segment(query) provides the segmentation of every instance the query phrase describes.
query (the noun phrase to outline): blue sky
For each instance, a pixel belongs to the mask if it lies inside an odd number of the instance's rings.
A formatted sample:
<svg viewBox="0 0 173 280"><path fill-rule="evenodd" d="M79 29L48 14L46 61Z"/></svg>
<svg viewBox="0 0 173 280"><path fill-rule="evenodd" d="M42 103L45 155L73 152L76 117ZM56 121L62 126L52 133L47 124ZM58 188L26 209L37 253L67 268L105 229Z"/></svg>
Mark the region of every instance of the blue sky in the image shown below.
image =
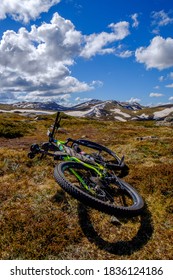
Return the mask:
<svg viewBox="0 0 173 280"><path fill-rule="evenodd" d="M168 103L173 103L173 3L169 0L147 0L143 1L137 0L54 0L1 0L0 5L0 103L7 103L25 101L55 101L60 104L69 106L92 99L127 101L132 102L136 101L144 105L156 105Z"/></svg>

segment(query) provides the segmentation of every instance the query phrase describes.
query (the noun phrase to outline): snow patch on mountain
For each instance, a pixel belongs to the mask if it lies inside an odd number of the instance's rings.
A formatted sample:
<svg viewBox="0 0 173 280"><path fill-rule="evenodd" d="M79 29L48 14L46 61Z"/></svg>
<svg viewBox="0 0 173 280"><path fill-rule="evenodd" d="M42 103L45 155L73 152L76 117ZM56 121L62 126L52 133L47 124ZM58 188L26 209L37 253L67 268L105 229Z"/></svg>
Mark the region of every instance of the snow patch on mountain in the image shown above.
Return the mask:
<svg viewBox="0 0 173 280"><path fill-rule="evenodd" d="M101 117L101 113L100 110L104 108L105 104L103 103L95 105L90 109L88 110L81 110L67 111L66 114L72 116L78 116L82 117L86 116L84 117L90 116Z"/></svg>
<svg viewBox="0 0 173 280"><path fill-rule="evenodd" d="M139 116L141 119L148 119L149 117L149 115L147 115L144 113Z"/></svg>
<svg viewBox="0 0 173 280"><path fill-rule="evenodd" d="M160 111L155 112L153 113L154 117L153 117L155 120L166 117L167 116L171 113L173 112L173 107L169 108L167 108Z"/></svg>
<svg viewBox="0 0 173 280"><path fill-rule="evenodd" d="M128 120L121 118L123 117L117 116L113 117L116 118L114 119L122 122L126 122Z"/></svg>
<svg viewBox="0 0 173 280"><path fill-rule="evenodd" d="M27 109L17 109L6 111L8 110L1 110L0 108L0 113L8 113L6 112L11 113L19 113L28 115L29 114L44 115L44 114L47 115L55 114L55 112L53 111L45 111L39 110L29 109L25 108Z"/></svg>
<svg viewBox="0 0 173 280"><path fill-rule="evenodd" d="M64 113L67 115L77 117L84 117L87 111L83 112L85 111L68 111ZM88 111L90 111L89 109Z"/></svg>
<svg viewBox="0 0 173 280"><path fill-rule="evenodd" d="M131 116L128 114L123 112L119 109L113 109L109 110L111 111L118 114L122 115L126 118L130 118Z"/></svg>

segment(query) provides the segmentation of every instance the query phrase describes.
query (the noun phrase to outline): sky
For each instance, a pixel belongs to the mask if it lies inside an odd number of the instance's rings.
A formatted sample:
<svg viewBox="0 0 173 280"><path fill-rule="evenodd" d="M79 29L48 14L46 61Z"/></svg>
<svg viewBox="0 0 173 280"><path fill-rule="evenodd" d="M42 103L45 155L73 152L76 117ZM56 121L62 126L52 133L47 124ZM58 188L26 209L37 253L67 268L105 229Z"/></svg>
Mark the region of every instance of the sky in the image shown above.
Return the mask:
<svg viewBox="0 0 173 280"><path fill-rule="evenodd" d="M173 0L78 0L0 0L0 103L12 103L24 101L39 102L53 101L65 106L70 106L93 99L106 100L114 100L128 102L138 102L143 105L150 106L173 103Z"/></svg>

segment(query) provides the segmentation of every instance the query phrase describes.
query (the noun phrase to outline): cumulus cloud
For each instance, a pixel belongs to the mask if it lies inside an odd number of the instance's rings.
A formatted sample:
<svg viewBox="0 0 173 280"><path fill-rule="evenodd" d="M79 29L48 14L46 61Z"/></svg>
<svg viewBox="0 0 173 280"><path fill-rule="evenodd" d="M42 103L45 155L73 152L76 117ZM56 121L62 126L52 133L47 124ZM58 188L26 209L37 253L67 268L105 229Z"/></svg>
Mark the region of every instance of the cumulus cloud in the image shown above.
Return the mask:
<svg viewBox="0 0 173 280"><path fill-rule="evenodd" d="M27 99L35 96L39 97L54 96L61 94L84 91L91 89L89 85L84 82L80 82L74 77L72 77L69 67L73 65L75 56L80 53L82 36L80 32L75 30L75 28L71 21L66 20L55 13L50 23L43 23L40 27L32 26L30 33L24 28L20 28L18 32L8 30L4 33L0 43L0 70L1 74L0 79L0 83L1 91L12 92L18 93L25 92Z"/></svg>
<svg viewBox="0 0 173 280"><path fill-rule="evenodd" d="M81 56L88 59L97 54L108 54L116 52L114 47L110 48L106 48L107 45L113 42L117 41L122 40L127 36L130 34L129 29L129 23L125 21L122 22L115 23L111 23L108 27L112 29L112 32L108 33L109 32L102 32L98 34L92 34L88 36L85 36L85 45L83 49L80 54L80 56Z"/></svg>
<svg viewBox="0 0 173 280"><path fill-rule="evenodd" d="M39 15L43 12L47 12L53 5L58 4L61 0L13 0L8 1L6 0L1 0L0 5L0 19L4 19L9 15L14 19L18 21L21 21L25 23L28 23L31 19L34 20L39 17Z"/></svg>
<svg viewBox="0 0 173 280"><path fill-rule="evenodd" d="M138 62L143 63L145 64L147 69L152 68L156 68L160 70L162 70L173 66L173 39L169 37L165 39L161 36L157 36L152 39L152 40L149 46L147 47L141 47L137 49L135 53L136 59Z"/></svg>
<svg viewBox="0 0 173 280"><path fill-rule="evenodd" d="M63 18L56 12L49 23L43 23L39 26L32 25L29 31L23 27L16 32L12 30L5 31L0 41L0 85L1 91L5 94L10 92L15 93L15 97L20 100L25 97L26 100L47 100L48 95L51 99L58 98L59 95L70 94L76 92L82 92L92 90L97 86L102 86L102 81L95 81L88 83L79 80L72 76L70 69L74 64L76 58L80 56L85 58L89 58L97 54L103 54L113 52L115 48L109 48L108 44L126 37L129 33L128 29L129 25L126 21L110 25L111 33L103 32L99 34L93 34L86 36L76 29L72 22ZM124 56L128 57L129 53L124 52Z"/></svg>
<svg viewBox="0 0 173 280"><path fill-rule="evenodd" d="M161 93L150 93L149 96L152 97L158 97L165 96Z"/></svg>

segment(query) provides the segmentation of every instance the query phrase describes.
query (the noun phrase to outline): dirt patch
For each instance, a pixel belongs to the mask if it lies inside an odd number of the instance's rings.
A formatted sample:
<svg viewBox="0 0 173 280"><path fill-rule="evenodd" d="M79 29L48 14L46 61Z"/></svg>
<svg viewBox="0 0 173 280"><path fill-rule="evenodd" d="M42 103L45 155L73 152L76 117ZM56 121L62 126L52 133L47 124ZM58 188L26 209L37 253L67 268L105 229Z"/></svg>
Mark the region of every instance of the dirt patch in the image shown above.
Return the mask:
<svg viewBox="0 0 173 280"><path fill-rule="evenodd" d="M27 150L27 149L29 150L30 145L34 143L35 142L37 142L37 139L32 137L23 137L19 138L9 139L4 138L0 138L0 148L8 148L18 150L18 149L21 150L21 149L23 150Z"/></svg>

